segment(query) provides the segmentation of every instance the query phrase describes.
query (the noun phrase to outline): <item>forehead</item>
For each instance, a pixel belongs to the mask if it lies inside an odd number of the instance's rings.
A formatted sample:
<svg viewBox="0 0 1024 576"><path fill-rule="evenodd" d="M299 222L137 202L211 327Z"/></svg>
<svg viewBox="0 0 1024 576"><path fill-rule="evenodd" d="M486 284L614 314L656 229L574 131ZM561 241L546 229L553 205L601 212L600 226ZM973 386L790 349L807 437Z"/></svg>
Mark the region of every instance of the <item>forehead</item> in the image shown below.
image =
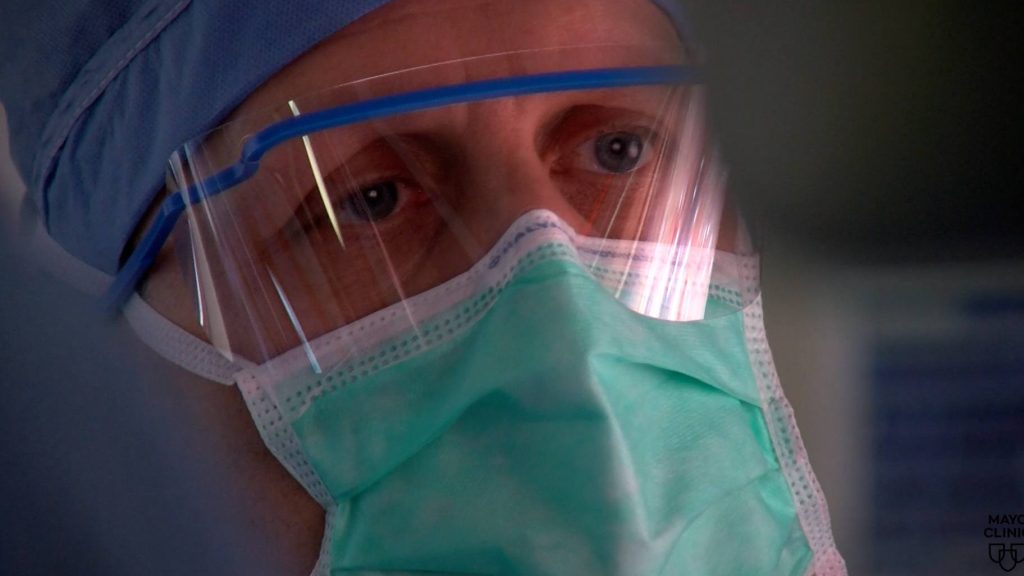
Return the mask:
<svg viewBox="0 0 1024 576"><path fill-rule="evenodd" d="M414 68L488 55L562 47L618 44L647 47L643 50L631 49L628 56L636 62L586 62L585 51L573 51L578 62L559 62L556 67L595 67L605 65L653 64L674 60L682 49L672 22L649 0L514 0L396 0L341 30L286 67L250 95L232 116L243 116L252 111L274 107L288 100L331 87Z"/></svg>

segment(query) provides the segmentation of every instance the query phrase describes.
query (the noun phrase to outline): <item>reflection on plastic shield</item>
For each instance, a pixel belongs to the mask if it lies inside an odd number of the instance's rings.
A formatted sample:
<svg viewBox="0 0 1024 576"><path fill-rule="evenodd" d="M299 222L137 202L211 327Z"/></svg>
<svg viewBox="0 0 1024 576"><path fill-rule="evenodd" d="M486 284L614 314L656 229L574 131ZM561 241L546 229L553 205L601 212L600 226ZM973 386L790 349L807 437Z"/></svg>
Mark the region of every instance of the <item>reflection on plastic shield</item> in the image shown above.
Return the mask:
<svg viewBox="0 0 1024 576"><path fill-rule="evenodd" d="M425 108L395 116L317 128L320 119L343 117L358 94L389 98L400 87L422 87L443 78L487 78L488 71L512 68L550 74L550 61L572 61L565 53L548 61L532 53L494 56L499 66L485 58L365 82L290 101L263 119L272 125L258 134L275 142L241 178L222 170L257 139L241 137L261 122L246 118L191 143L172 158L172 173L180 193L202 195L188 200L186 225L177 226L177 252L196 295L198 318L217 349L260 363L294 348L306 349L318 337L435 288L465 273L486 257L518 218L534 210L545 210L559 217L573 238L586 238L578 247L596 277L634 311L675 322L703 318L724 205L724 176L707 141L703 91L684 82L550 91ZM294 132L289 122L308 117L313 128L288 138L274 134ZM629 61L630 50L617 46L612 61ZM405 316L406 326L421 321L411 310Z"/></svg>

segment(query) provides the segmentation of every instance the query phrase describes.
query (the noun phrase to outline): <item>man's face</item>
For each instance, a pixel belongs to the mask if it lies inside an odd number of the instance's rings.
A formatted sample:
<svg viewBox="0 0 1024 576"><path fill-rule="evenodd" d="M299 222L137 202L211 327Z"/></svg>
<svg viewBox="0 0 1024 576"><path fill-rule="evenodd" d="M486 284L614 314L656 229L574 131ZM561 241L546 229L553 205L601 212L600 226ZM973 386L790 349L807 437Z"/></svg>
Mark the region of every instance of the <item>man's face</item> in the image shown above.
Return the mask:
<svg viewBox="0 0 1024 576"><path fill-rule="evenodd" d="M231 293L210 305L218 327L213 332L195 325L196 313L186 314L189 289L162 264L153 272L145 296L178 323L247 358L261 362L338 327L440 284L465 271L489 249L517 216L537 207L556 212L579 233L611 238L654 240L643 227L650 219L658 153L665 153L677 136L665 126L680 119L664 118L667 90L638 88L549 94L445 107L320 133L279 146L263 159L259 174L237 190L207 202L204 212L221 214L217 224L193 225L189 256L201 262L191 268L207 299ZM677 34L665 15L650 0L518 1L449 0L441 2L396 1L344 29L297 60L249 96L230 117L236 128L216 132L204 144L204 152L216 162L233 163L249 130L293 114L431 87L565 70L678 63L682 53ZM236 266L210 263L212 254L229 255Z"/></svg>

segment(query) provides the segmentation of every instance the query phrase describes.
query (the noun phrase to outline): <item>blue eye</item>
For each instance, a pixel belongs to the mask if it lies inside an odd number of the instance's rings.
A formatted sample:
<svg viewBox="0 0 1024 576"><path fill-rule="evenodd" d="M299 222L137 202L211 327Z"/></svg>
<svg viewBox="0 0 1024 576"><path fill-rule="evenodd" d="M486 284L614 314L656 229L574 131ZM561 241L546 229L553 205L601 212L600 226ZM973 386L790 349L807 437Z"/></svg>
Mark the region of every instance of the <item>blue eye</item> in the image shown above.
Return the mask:
<svg viewBox="0 0 1024 576"><path fill-rule="evenodd" d="M645 141L642 136L628 132L616 132L603 135L593 140L594 154L598 166L609 172L619 174L630 172L638 166L644 155Z"/></svg>
<svg viewBox="0 0 1024 576"><path fill-rule="evenodd" d="M398 184L393 181L385 181L368 186L349 196L345 200L346 207L351 214L361 220L368 222L376 222L384 219L394 213L399 203L400 195Z"/></svg>

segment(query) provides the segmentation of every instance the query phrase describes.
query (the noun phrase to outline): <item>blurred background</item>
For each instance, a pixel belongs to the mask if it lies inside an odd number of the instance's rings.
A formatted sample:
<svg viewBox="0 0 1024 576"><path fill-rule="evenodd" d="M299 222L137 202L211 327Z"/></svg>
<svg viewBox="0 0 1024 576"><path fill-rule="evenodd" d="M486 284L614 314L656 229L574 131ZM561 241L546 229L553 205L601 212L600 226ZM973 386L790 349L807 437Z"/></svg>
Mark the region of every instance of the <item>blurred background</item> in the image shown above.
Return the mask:
<svg viewBox="0 0 1024 576"><path fill-rule="evenodd" d="M1021 18L1012 2L753 2L692 0L689 13L707 49L714 113L734 190L740 194L762 247L767 327L784 387L793 403L810 457L830 503L836 537L853 575L1003 574L989 556L989 545L1024 543L1024 539L986 536L991 515L1024 514L1024 234L1018 197L1024 189L1024 115L1021 109ZM212 574L233 563L272 566L260 557L222 557L231 536L203 533L202 525L224 527L233 513L227 485L211 471L217 455L188 429L172 439L144 432L111 444L117 429L143 429L162 413L159 378L111 353L146 354L133 341L101 327L87 299L16 263L17 205L0 202L4 233L0 259L0 390L8 398L0 412L3 479L1 566L31 566L61 532L60 514L95 514L75 491L87 490L109 518L90 538L121 539L137 561L159 573L180 573L196 563ZM181 466L159 477L133 466L134 458L164 458ZM132 532L141 517L161 527L160 543L145 542ZM129 417L112 407L134 394L153 412ZM0 187L18 187L0 138ZM88 537L67 538L88 555ZM189 549L207 552L189 561L182 558ZM244 525L228 532L244 537ZM70 379L69 365L82 372Z"/></svg>
<svg viewBox="0 0 1024 576"><path fill-rule="evenodd" d="M714 111L733 186L757 227L763 255L763 282L767 329L783 385L793 405L814 467L830 504L835 536L853 575L998 574L1003 570L989 559L989 546L1024 542L1024 537L985 537L990 515L1024 512L1024 212L1018 199L1024 189L1024 101L1020 82L1024 23L1017 2L754 2L695 0L688 4L697 30L706 45Z"/></svg>
<svg viewBox="0 0 1024 576"><path fill-rule="evenodd" d="M57 279L37 258L27 259L26 237L20 234L19 203L11 199L22 186L8 160L5 116L0 108L0 360L0 575L43 576L57 574L104 575L229 575L276 576L289 573L275 546L263 545L270 520L259 500L271 499L263 488L239 474L237 463L249 457L231 452L200 404L204 387L221 385L192 380L141 343L124 323L104 314L93 297Z"/></svg>

